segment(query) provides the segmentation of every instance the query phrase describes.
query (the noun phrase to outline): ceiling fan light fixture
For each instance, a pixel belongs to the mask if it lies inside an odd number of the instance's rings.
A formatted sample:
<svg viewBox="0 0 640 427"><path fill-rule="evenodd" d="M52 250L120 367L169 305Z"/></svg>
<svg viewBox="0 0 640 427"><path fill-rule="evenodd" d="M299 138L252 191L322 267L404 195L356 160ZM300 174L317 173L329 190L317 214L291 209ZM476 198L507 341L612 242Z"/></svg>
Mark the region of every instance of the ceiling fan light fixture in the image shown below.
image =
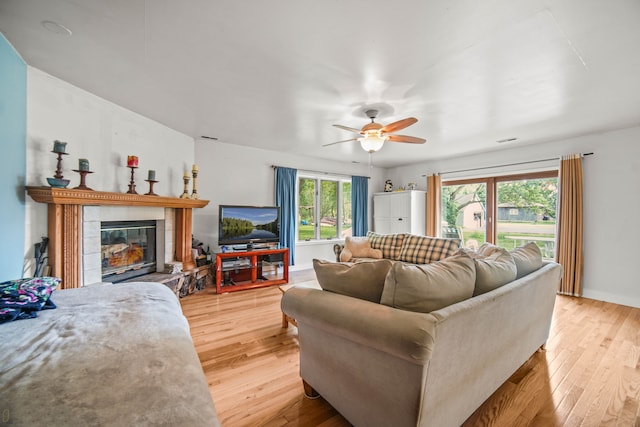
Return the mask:
<svg viewBox="0 0 640 427"><path fill-rule="evenodd" d="M368 133L363 137L358 139L361 145L364 150L370 153L375 152L381 149L387 137L380 136L377 132L375 133Z"/></svg>

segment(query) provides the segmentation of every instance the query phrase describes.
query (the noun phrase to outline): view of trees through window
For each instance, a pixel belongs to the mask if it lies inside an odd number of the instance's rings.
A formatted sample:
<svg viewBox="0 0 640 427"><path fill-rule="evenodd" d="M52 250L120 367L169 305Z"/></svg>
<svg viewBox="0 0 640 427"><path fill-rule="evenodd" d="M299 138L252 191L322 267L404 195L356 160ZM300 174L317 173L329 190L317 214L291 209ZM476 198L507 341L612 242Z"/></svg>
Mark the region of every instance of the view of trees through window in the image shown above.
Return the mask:
<svg viewBox="0 0 640 427"><path fill-rule="evenodd" d="M347 180L306 177L300 177L299 181L298 196L298 240L331 239L351 234L352 215L351 204L351 181Z"/></svg>
<svg viewBox="0 0 640 427"><path fill-rule="evenodd" d="M496 177L472 180L444 182L442 189L442 237L460 237L466 247L476 248L487 241L509 249L519 246L529 241L534 241L540 247L544 257L550 259L555 258L556 209L557 203L557 172L549 172L507 177Z"/></svg>

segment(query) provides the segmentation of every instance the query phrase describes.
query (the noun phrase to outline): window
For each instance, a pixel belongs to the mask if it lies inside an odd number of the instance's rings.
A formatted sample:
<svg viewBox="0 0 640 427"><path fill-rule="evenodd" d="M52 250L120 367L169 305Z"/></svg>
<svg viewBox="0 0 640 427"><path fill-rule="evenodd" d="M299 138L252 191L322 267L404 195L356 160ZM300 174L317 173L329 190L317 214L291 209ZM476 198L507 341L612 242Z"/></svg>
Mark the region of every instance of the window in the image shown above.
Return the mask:
<svg viewBox="0 0 640 427"><path fill-rule="evenodd" d="M307 241L323 239L343 238L351 233L352 220L351 199L351 179L331 178L326 176L300 175L298 182L298 240Z"/></svg>
<svg viewBox="0 0 640 427"><path fill-rule="evenodd" d="M557 171L538 173L443 182L442 187L442 237L460 237L465 247L476 248L486 241L511 249L533 240L540 248L544 258L552 260L555 256L556 211L558 180Z"/></svg>

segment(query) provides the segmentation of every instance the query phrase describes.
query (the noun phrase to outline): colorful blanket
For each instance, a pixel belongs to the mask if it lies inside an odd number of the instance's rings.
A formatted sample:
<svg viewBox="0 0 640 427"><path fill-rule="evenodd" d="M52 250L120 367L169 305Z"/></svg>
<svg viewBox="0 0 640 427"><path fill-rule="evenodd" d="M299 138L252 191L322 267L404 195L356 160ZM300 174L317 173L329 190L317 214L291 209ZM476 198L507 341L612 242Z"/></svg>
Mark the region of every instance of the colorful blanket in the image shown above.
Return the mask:
<svg viewBox="0 0 640 427"><path fill-rule="evenodd" d="M53 277L38 277L34 278L26 278L8 281L0 283L0 323L3 323L19 319L24 319L37 317L37 312L44 309L52 309L56 308L55 304L51 301L50 297L53 291L60 284L61 279Z"/></svg>

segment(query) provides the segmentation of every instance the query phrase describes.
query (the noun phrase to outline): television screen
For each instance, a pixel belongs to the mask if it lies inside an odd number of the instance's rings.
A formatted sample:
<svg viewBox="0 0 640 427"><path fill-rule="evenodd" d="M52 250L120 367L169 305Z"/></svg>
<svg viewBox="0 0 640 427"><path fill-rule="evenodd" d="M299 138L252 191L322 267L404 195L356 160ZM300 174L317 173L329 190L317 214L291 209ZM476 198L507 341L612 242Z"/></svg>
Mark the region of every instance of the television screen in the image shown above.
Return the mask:
<svg viewBox="0 0 640 427"><path fill-rule="evenodd" d="M268 242L278 242L280 235L279 231L280 223L280 208L273 206L268 207L248 206L241 206L219 205L219 245L227 245Z"/></svg>

